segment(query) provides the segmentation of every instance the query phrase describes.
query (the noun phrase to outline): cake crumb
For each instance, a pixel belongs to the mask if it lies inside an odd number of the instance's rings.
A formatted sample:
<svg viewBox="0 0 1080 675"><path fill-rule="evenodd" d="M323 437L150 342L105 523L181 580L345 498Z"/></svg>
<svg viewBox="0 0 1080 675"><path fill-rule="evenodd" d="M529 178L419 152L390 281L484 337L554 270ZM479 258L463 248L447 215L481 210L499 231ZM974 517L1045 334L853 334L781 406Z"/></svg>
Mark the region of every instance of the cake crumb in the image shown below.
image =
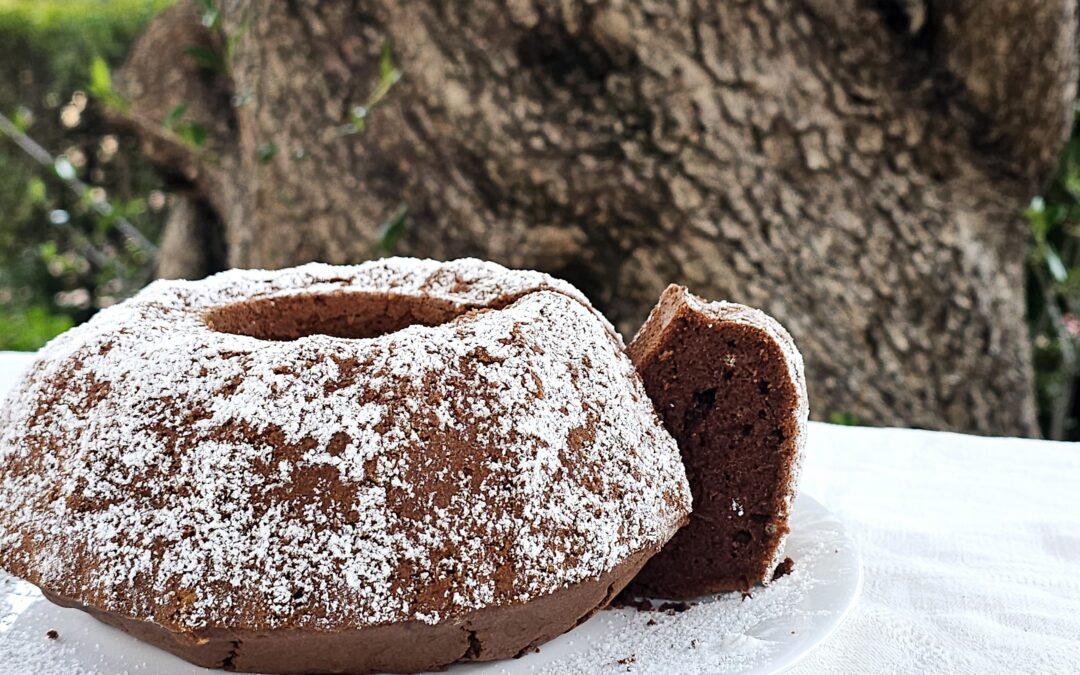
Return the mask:
<svg viewBox="0 0 1080 675"><path fill-rule="evenodd" d="M774 581L791 573L794 568L794 561L789 557L787 557L777 566L773 574L772 579Z"/></svg>
<svg viewBox="0 0 1080 675"><path fill-rule="evenodd" d="M58 631L54 630L50 630L45 634L49 640L56 640L60 637Z"/></svg>
<svg viewBox="0 0 1080 675"><path fill-rule="evenodd" d="M635 598L620 595L611 605L615 609L626 608L632 608L641 611L654 611L654 606L650 600L646 598Z"/></svg>
<svg viewBox="0 0 1080 675"><path fill-rule="evenodd" d="M648 598L639 598L620 596L610 605L613 609L632 608L642 612L661 612L670 615L685 612L698 603L689 603L682 601L670 602L664 602L657 607ZM655 621L651 620L647 625L654 625Z"/></svg>

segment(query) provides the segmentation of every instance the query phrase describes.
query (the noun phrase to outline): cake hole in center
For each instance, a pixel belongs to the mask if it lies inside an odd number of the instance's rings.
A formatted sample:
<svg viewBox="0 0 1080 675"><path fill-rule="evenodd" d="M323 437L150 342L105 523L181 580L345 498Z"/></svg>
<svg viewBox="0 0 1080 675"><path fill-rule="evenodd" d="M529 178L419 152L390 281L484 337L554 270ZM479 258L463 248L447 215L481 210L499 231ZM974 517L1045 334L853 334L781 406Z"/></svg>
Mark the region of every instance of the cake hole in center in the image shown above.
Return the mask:
<svg viewBox="0 0 1080 675"><path fill-rule="evenodd" d="M434 326L448 322L468 311L453 303L435 298L373 293L343 293L312 294L264 298L243 301L211 309L203 316L206 323L213 331L249 336L264 340L287 341L313 335L358 339L376 337L395 332L414 325Z"/></svg>

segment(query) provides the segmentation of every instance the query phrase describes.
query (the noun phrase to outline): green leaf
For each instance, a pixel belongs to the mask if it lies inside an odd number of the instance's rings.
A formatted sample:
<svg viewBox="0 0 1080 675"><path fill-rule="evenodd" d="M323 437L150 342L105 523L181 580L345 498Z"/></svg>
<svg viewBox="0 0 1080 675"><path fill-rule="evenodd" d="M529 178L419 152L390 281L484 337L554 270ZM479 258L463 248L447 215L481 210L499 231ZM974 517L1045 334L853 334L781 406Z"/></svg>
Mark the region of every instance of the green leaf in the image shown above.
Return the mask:
<svg viewBox="0 0 1080 675"><path fill-rule="evenodd" d="M1047 266L1051 274L1058 283L1064 283L1068 277L1068 271L1058 254L1052 247L1047 246L1044 253L1045 255Z"/></svg>
<svg viewBox="0 0 1080 675"><path fill-rule="evenodd" d="M38 250L39 255L44 261L48 262L57 258L59 256L57 244L54 240L50 240L43 242L39 245Z"/></svg>
<svg viewBox="0 0 1080 675"><path fill-rule="evenodd" d="M206 28L213 29L217 28L220 24L220 13L215 4L214 0L198 0L197 4L200 10L201 22Z"/></svg>
<svg viewBox="0 0 1080 675"><path fill-rule="evenodd" d="M380 80L386 80L400 75L394 63L392 51L392 43L390 39L386 39L382 45L380 57Z"/></svg>
<svg viewBox="0 0 1080 675"><path fill-rule="evenodd" d="M20 105L17 108L12 119L12 122L20 132L26 133L32 124L33 122L33 112L27 107Z"/></svg>
<svg viewBox="0 0 1080 675"><path fill-rule="evenodd" d="M224 73L226 70L225 61L221 54L208 47L200 45L189 45L183 50L198 66L217 73Z"/></svg>
<svg viewBox="0 0 1080 675"><path fill-rule="evenodd" d="M186 105L182 104L171 110L166 119L166 127L171 120L174 132L179 139L185 143L196 148L201 148L205 145L206 135L205 128L200 124L193 122L183 122L180 118L186 110ZM184 110L176 110L179 108L184 108Z"/></svg>
<svg viewBox="0 0 1080 675"><path fill-rule="evenodd" d="M367 120L372 112L382 101L393 87L402 77L402 73L396 66L393 59L391 40L387 39L383 44L380 55L379 66L380 80L364 104L354 106L350 109L348 125L338 131L340 136L349 135L355 133L362 133L366 130Z"/></svg>
<svg viewBox="0 0 1080 675"><path fill-rule="evenodd" d="M143 215L147 210L146 200L140 197L134 197L130 199L114 203L117 212L127 218L130 219Z"/></svg>
<svg viewBox="0 0 1080 675"><path fill-rule="evenodd" d="M46 197L46 186L43 180L37 177L33 177L27 182L26 195L31 204L39 204L44 202Z"/></svg>
<svg viewBox="0 0 1080 675"><path fill-rule="evenodd" d="M91 64L90 73L90 85L91 91L99 95L106 95L113 92L110 69L104 59L99 56L94 58Z"/></svg>
<svg viewBox="0 0 1080 675"><path fill-rule="evenodd" d="M854 415L848 412L831 412L828 417L828 421L833 424L847 426L857 426L858 422Z"/></svg>
<svg viewBox="0 0 1080 675"><path fill-rule="evenodd" d="M278 152L278 147L273 142L261 144L256 150L256 155L257 159L260 164L268 164Z"/></svg>
<svg viewBox="0 0 1080 675"><path fill-rule="evenodd" d="M1062 184L1073 200L1076 201L1080 200L1080 174L1074 168L1070 168L1062 180Z"/></svg>
<svg viewBox="0 0 1080 675"><path fill-rule="evenodd" d="M190 143L196 147L200 148L205 145L206 133L204 127L196 123L192 123L187 126L185 136Z"/></svg>
<svg viewBox="0 0 1080 675"><path fill-rule="evenodd" d="M366 103L366 108L370 110L375 107L401 78L402 74L395 64L393 58L391 41L387 39L383 44L380 56L380 81Z"/></svg>
<svg viewBox="0 0 1080 675"><path fill-rule="evenodd" d="M98 56L91 61L89 76L90 81L89 88L91 94L98 98L105 106L126 112L129 106L128 102L114 90L111 78L111 72L107 63L102 57Z"/></svg>
<svg viewBox="0 0 1080 675"><path fill-rule="evenodd" d="M1039 196L1032 199L1029 206L1024 213L1028 221L1033 235L1035 235L1037 241L1043 241L1049 228L1046 212L1046 206L1043 197Z"/></svg>
<svg viewBox="0 0 1080 675"><path fill-rule="evenodd" d="M394 252L404 232L408 208L406 204L402 202L390 217L380 226L379 231L377 248L381 255L389 255Z"/></svg>
<svg viewBox="0 0 1080 675"><path fill-rule="evenodd" d="M167 129L172 130L176 129L189 108L186 103L180 103L171 109L163 122L163 126Z"/></svg>
<svg viewBox="0 0 1080 675"><path fill-rule="evenodd" d="M366 106L360 105L351 107L350 116L351 133L361 133L365 131L366 127L366 120L369 110Z"/></svg>

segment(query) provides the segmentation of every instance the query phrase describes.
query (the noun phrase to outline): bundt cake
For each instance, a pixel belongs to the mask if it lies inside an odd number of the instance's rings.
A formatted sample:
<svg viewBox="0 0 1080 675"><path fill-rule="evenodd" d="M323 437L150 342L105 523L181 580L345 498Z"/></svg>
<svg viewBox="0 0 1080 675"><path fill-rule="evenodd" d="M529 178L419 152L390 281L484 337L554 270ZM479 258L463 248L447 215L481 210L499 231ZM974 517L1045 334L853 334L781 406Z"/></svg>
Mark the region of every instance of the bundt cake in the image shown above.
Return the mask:
<svg viewBox="0 0 1080 675"><path fill-rule="evenodd" d="M662 427L617 334L576 289L541 273L512 271L473 259L448 262L390 259L348 268L313 264L282 271L229 271L198 282L160 281L47 344L0 412L0 567L39 586L53 602L76 608L199 665L268 673L406 671L439 668L456 661L513 657L571 628L609 601L686 520L691 498L675 441ZM696 371L676 392L709 388L736 410L730 423L705 410L696 414L728 442L758 448L773 440L790 449L798 437L797 418L781 419L781 406L795 402L793 379L753 325L734 322L723 338L735 339L732 395L712 381L713 371ZM758 494L756 484L783 467L770 456L758 465L739 459L730 484L755 499L730 534L751 533L741 551L761 552L779 537L778 519L754 520L787 493ZM734 395L755 387L741 380L759 371L776 391L763 422ZM705 333L705 348L686 343L688 353L713 359L725 345ZM745 424L751 425L750 442L736 433ZM661 370L645 366L656 387Z"/></svg>
<svg viewBox="0 0 1080 675"><path fill-rule="evenodd" d="M678 442L691 487L693 508L689 523L647 564L625 592L629 595L682 599L722 591L744 591L790 569L791 561L782 561L790 505L795 495L798 469L804 443L808 408L802 360L789 334L779 323L758 310L727 302L707 302L689 293L683 286L669 286L630 345L628 351L665 426Z"/></svg>

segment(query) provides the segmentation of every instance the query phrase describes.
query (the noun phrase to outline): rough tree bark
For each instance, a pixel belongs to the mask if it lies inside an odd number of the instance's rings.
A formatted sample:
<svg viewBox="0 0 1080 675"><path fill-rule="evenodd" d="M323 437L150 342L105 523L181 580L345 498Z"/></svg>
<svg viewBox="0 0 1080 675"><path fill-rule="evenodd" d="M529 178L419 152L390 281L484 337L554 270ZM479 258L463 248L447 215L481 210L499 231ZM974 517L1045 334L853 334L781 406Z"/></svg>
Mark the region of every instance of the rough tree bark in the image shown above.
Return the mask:
<svg viewBox="0 0 1080 675"><path fill-rule="evenodd" d="M178 5L158 18L130 55L121 84L132 105L128 120L144 138L147 154L187 183L220 230L227 265L277 267L315 259L341 263L375 256L379 226L403 203L409 210L398 253L446 258L473 255L552 272L576 283L627 333L634 331L667 282L682 282L704 295L759 305L785 322L805 352L815 415L845 412L864 422L1019 435L1036 434L1029 347L1023 317L1023 262L1027 238L1021 210L1052 169L1071 122L1077 68L1074 0L928 0L590 1L294 0L278 3L220 0L221 30L207 31L190 5ZM353 110L378 87L380 51L387 42L404 77L368 115L364 132L341 134ZM202 148L181 141L160 123L180 103L208 135ZM179 230L200 231L182 217L165 252L206 249ZM185 56L194 43L224 55L220 73ZM213 253L190 264L192 274L212 266Z"/></svg>

